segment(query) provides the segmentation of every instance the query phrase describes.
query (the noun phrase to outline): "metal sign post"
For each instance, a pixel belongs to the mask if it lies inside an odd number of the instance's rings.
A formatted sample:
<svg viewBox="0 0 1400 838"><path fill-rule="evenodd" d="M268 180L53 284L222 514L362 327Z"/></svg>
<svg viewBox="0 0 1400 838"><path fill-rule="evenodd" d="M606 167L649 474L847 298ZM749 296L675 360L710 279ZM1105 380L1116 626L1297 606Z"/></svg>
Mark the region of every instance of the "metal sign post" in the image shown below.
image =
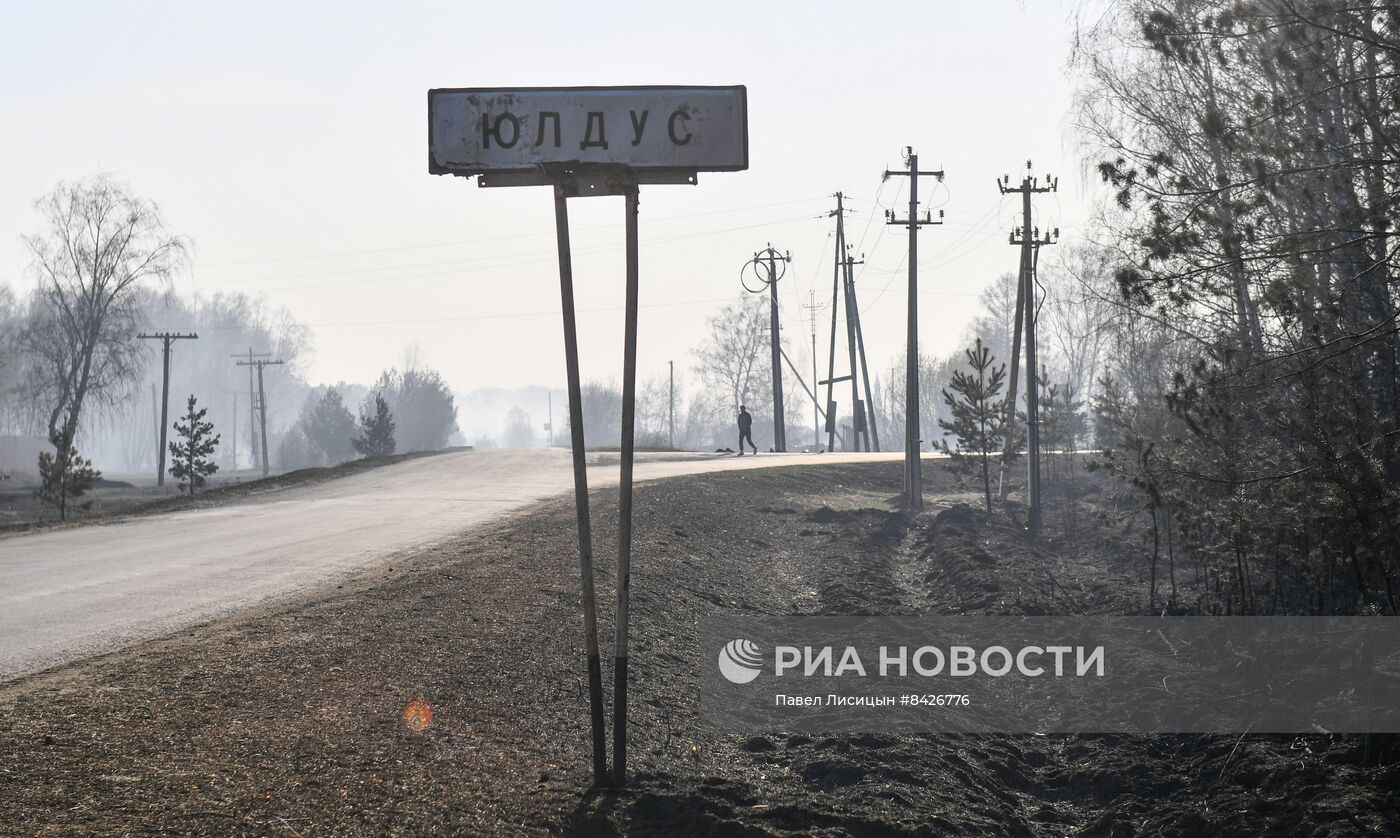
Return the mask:
<svg viewBox="0 0 1400 838"><path fill-rule="evenodd" d="M641 184L696 184L699 171L739 171L748 168L746 89L742 86L720 87L642 87L478 88L429 90L429 173L478 177L479 187L553 186L579 547L585 649L589 684L594 780L599 786L608 783L601 655L598 643L591 532L567 203L570 197L621 196L625 199L626 293L614 670L613 783L621 785L626 777L627 696L639 263L638 256L638 203Z"/></svg>

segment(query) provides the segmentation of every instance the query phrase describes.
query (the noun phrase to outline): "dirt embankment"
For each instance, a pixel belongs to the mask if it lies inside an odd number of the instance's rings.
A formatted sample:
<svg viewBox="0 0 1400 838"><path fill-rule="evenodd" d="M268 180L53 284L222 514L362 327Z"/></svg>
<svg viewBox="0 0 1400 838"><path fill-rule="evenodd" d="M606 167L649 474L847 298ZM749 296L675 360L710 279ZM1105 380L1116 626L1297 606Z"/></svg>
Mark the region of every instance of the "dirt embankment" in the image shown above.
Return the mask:
<svg viewBox="0 0 1400 838"><path fill-rule="evenodd" d="M125 517L213 507L245 501L268 493L332 480L403 461L465 449L451 448L438 451L424 451L363 458L332 466L307 468L272 475L266 478L230 479L216 473L212 485L192 496L180 493L175 478L169 478L166 488L138 487L125 483L103 480L92 490L73 501L68 520L61 522L55 509L36 498L33 487L0 491L0 536L37 530L110 523Z"/></svg>
<svg viewBox="0 0 1400 838"><path fill-rule="evenodd" d="M540 834L779 835L1351 833L1400 831L1400 773L1393 753L1360 737L939 736L704 734L697 729L695 623L718 614L1128 613L1143 599L1142 569L1102 527L1029 550L1011 519L976 512L977 496L935 468L928 512L916 520L894 510L900 466L881 464L713 475L639 485L633 587L632 785L624 792L591 791L572 502L565 499L305 599L0 688L0 829L19 834ZM616 493L594 495L602 634L609 649Z"/></svg>

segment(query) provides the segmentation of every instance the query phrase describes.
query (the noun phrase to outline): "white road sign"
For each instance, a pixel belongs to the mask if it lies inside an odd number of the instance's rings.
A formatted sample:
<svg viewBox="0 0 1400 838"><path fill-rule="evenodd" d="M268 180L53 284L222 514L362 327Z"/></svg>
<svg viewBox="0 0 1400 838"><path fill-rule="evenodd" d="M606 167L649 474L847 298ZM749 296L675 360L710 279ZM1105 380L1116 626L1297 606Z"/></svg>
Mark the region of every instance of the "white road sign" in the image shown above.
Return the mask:
<svg viewBox="0 0 1400 838"><path fill-rule="evenodd" d="M603 87L434 89L429 91L429 171L434 174L470 175L539 172L545 167L624 167L636 171L692 172L746 170L748 163L746 87L681 86L677 87Z"/></svg>

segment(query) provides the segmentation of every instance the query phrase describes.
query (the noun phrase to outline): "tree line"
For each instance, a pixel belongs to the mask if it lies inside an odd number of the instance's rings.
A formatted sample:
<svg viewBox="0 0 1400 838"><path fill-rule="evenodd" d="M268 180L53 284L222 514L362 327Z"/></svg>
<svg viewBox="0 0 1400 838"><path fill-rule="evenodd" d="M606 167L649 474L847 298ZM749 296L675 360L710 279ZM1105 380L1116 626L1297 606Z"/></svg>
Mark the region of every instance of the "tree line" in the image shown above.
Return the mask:
<svg viewBox="0 0 1400 838"><path fill-rule="evenodd" d="M53 502L62 518L75 500L101 476L91 463L97 456L128 472L153 468L158 456L161 375L160 348L137 337L143 329L199 332L198 340L178 342L173 350L170 393L191 393L170 452L172 472L186 492L195 490L221 466L232 469L253 461L257 436L246 369L235 366L235 356L251 350L275 355L286 363L264 377L270 442L279 469L332 464L354 456L444 448L456 432L454 397L439 374L416 363L386 370L370 388L362 388L359 419L335 425L342 418L316 404L326 392L305 382L303 367L311 349L310 330L286 312L247 295L219 293L191 300L173 293L172 279L190 269L190 241L168 229L158 206L107 175L61 183L35 203L45 229L23 238L31 257L32 291L22 296L0 284L0 433L44 436L52 448L39 459L40 497Z"/></svg>
<svg viewBox="0 0 1400 838"><path fill-rule="evenodd" d="M1093 416L1104 465L1123 480L1149 520L1155 561L1163 539L1185 554L1205 583L1182 603L1173 585L1151 597L1155 607L1182 607L1212 613L1399 613L1400 581L1400 341L1397 337L1396 202L1400 192L1400 8L1380 2L1222 2L1218 0L1128 0L1080 30L1076 66L1081 94L1076 123L1111 195L1102 212L1102 240L1115 265L1114 317Z"/></svg>

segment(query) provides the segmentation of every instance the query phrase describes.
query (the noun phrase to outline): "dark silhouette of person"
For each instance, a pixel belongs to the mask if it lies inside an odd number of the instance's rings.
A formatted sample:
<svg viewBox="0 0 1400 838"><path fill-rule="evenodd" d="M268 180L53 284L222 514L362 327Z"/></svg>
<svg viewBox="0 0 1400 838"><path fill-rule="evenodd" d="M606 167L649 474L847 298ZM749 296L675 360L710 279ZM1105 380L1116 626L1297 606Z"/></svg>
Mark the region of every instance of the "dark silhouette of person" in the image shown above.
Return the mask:
<svg viewBox="0 0 1400 838"><path fill-rule="evenodd" d="M752 439L751 433L752 421L752 416L747 411L745 405L740 405L739 412L737 419L739 431L739 449L738 456L744 456L744 441L747 440L755 455L758 453L757 448Z"/></svg>

